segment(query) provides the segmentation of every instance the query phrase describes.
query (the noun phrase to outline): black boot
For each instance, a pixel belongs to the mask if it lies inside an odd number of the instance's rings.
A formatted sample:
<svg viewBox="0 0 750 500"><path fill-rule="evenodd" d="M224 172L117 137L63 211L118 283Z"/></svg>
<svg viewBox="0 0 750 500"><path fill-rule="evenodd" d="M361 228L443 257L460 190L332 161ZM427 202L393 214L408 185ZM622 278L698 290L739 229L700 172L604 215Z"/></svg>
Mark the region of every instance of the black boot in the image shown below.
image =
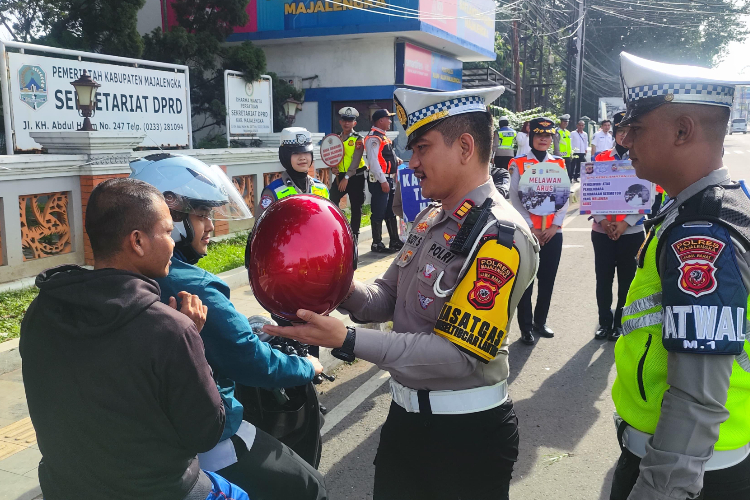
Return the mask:
<svg viewBox="0 0 750 500"><path fill-rule="evenodd" d="M382 221L371 221L372 235L373 241L371 247L371 252L382 253L388 253L388 249L382 242Z"/></svg>
<svg viewBox="0 0 750 500"><path fill-rule="evenodd" d="M358 267L358 240L359 234L357 233L353 233L354 244L353 253L354 251L353 263L353 267L355 271Z"/></svg>
<svg viewBox="0 0 750 500"><path fill-rule="evenodd" d="M400 239L398 232L398 220L394 217L385 220L386 225L389 235L389 249L395 251L399 251L403 247L403 243Z"/></svg>

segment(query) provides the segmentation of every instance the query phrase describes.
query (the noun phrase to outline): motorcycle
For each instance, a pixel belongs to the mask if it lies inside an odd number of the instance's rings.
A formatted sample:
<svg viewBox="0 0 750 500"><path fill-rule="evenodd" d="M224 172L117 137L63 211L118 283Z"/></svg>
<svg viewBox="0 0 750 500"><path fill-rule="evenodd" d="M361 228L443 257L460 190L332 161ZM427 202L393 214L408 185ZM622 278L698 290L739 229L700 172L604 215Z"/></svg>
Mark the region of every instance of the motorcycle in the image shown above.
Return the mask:
<svg viewBox="0 0 750 500"><path fill-rule="evenodd" d="M315 386L326 380L332 381L336 378L324 373L315 377L313 381L301 386L282 388L267 389L237 385L235 391L238 399L244 408L244 419L288 446L315 468L319 466L322 450L322 440L320 431L325 421ZM272 347L288 355L306 357L310 352L311 347L294 340L270 336L261 331L263 324L275 324L275 322L263 316L251 316L248 320L255 333Z"/></svg>

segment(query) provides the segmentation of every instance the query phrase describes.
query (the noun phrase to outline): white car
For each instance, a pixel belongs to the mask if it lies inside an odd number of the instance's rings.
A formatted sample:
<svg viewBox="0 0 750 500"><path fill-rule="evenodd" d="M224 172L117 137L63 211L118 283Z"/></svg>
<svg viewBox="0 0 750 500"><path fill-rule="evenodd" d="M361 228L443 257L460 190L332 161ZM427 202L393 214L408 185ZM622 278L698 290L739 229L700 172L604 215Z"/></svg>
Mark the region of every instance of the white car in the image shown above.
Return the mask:
<svg viewBox="0 0 750 500"><path fill-rule="evenodd" d="M741 132L746 135L747 131L747 123L746 119L742 118L736 118L731 121L729 133L730 135L735 132Z"/></svg>

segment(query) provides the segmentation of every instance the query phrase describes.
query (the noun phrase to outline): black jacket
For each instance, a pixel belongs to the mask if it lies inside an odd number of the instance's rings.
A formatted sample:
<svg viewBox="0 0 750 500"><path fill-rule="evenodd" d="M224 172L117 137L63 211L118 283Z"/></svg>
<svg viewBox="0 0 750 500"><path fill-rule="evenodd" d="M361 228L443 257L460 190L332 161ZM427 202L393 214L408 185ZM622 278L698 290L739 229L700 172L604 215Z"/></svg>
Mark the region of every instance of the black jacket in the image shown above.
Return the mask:
<svg viewBox="0 0 750 500"><path fill-rule="evenodd" d="M507 199L509 199L510 184L511 180L510 175L508 169L491 166L490 173L494 184L497 190Z"/></svg>
<svg viewBox="0 0 750 500"><path fill-rule="evenodd" d="M159 286L153 281L138 274L112 269L91 271L75 266L63 266L41 273L35 281L40 292L27 311L21 327L20 351L23 361L23 377L30 414L42 456L39 468L39 480L46 500L69 499L84 496L112 499L183 499L196 482L200 470L196 454L210 449L219 441L224 425L224 408L204 356L202 341L192 321L159 301Z"/></svg>

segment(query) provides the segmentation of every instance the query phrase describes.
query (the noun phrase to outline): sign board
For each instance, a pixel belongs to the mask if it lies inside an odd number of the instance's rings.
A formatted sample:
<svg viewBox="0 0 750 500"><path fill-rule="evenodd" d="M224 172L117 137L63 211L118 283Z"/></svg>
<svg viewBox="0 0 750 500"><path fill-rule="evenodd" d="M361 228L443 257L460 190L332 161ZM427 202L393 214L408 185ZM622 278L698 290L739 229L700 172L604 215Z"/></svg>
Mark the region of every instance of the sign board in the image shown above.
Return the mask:
<svg viewBox="0 0 750 500"><path fill-rule="evenodd" d="M263 75L260 80L251 83L244 80L241 72L226 70L225 75L225 103L227 114L227 127L228 139L247 137L259 134L268 134L273 133L273 116L272 81L270 76Z"/></svg>
<svg viewBox="0 0 750 500"><path fill-rule="evenodd" d="M38 150L42 147L29 136L30 132L43 131L76 131L82 124L83 120L76 108L75 92L71 82L79 78L84 70L101 86L98 90L96 112L90 121L98 131L146 133L143 147L191 147L191 113L187 71L146 69L132 64L149 65L150 61L109 57L119 61L132 61L129 66L4 51L10 78L6 80L10 107L4 111L10 114L14 151ZM56 49L60 53L83 54L87 57L106 59L107 56ZM34 50L42 50L46 47L28 46ZM9 46L13 46L13 42L5 42Z"/></svg>
<svg viewBox="0 0 750 500"><path fill-rule="evenodd" d="M531 214L542 216L554 214L562 208L568 200L570 193L570 181L566 170L557 163L547 162L540 163L526 166L519 183L518 194L521 203Z"/></svg>
<svg viewBox="0 0 750 500"><path fill-rule="evenodd" d="M442 55L409 43L399 43L396 47L396 83L406 85L447 91L460 90L462 86L462 75L463 63L457 59Z"/></svg>
<svg viewBox="0 0 750 500"><path fill-rule="evenodd" d="M613 115L626 109L626 106L622 97L599 97L599 114L598 121L600 122L606 119L612 119Z"/></svg>
<svg viewBox="0 0 750 500"><path fill-rule="evenodd" d="M408 168L408 163L403 163L398 170L398 177L400 186L404 218L409 222L413 221L419 213L427 207L431 200L427 199L422 196L421 187L412 169Z"/></svg>
<svg viewBox="0 0 750 500"><path fill-rule="evenodd" d="M344 145L339 135L333 133L325 136L321 142L320 151L321 159L328 167L335 168L340 164L344 157Z"/></svg>
<svg viewBox="0 0 750 500"><path fill-rule="evenodd" d="M654 188L653 183L638 178L630 160L623 161L589 162L582 164L581 175L580 214L596 215L623 214L650 214L654 198Z"/></svg>

